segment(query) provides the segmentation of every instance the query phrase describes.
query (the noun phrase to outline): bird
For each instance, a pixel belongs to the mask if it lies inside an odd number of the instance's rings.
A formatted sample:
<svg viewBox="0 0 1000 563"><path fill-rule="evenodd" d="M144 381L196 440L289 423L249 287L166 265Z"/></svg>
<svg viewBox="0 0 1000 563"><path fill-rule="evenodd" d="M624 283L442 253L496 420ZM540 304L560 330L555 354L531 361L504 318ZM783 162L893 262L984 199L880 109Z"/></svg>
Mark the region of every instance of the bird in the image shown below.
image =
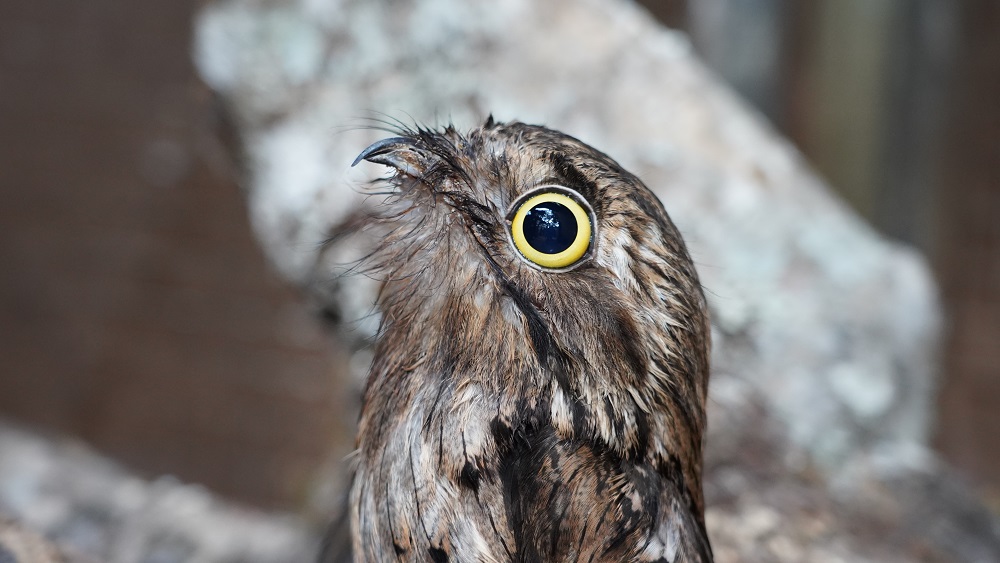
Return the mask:
<svg viewBox="0 0 1000 563"><path fill-rule="evenodd" d="M704 521L702 455L711 331L704 293L685 243L656 195L609 156L571 136L543 126L493 120L491 116L482 125L460 133L456 128L401 125L360 153L353 165L365 161L388 167L390 175L375 181L381 198L361 227L378 237L364 267L380 280L376 303L381 319L360 416L348 510L350 548L356 561L507 562L566 561L711 562L713 557Z"/></svg>

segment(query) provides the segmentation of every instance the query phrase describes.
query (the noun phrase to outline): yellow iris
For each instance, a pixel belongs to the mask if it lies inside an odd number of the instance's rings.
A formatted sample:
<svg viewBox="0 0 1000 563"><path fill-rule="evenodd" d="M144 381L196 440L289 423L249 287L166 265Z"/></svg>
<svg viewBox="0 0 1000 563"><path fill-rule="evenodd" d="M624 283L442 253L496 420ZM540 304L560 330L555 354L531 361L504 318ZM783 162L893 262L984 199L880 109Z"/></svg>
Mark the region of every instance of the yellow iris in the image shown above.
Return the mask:
<svg viewBox="0 0 1000 563"><path fill-rule="evenodd" d="M527 260L544 268L559 269L566 268L578 262L587 252L590 246L592 231L590 213L574 198L559 192L551 191L541 193L525 200L517 209L511 222L511 232L513 241L517 249Z"/></svg>

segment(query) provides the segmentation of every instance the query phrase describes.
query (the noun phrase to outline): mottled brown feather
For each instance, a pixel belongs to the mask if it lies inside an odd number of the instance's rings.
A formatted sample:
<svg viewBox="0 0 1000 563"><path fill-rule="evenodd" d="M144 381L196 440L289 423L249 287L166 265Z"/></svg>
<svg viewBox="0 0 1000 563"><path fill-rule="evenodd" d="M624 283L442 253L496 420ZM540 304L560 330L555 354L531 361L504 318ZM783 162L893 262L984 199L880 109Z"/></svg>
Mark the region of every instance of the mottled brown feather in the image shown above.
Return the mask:
<svg viewBox="0 0 1000 563"><path fill-rule="evenodd" d="M635 177L606 155L567 135L538 126L490 121L469 133L404 128L397 137L375 144L358 157L395 168L390 194L366 228L380 239L368 265L383 281L377 304L383 320L365 393L350 511L353 550L356 561L712 561L703 521L701 466L708 371L709 327L703 294L685 245L658 199ZM546 271L530 265L511 245L507 218L512 203L535 186L563 185L583 195L597 216L593 242L587 259L569 271Z"/></svg>

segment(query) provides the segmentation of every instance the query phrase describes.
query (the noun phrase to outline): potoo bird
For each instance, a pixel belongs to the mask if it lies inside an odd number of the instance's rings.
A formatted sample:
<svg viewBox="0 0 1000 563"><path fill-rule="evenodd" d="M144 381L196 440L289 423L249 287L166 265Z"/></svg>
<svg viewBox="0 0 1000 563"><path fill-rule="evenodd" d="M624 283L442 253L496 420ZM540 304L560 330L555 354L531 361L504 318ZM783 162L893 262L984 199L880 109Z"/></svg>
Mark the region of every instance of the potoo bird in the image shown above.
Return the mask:
<svg viewBox="0 0 1000 563"><path fill-rule="evenodd" d="M369 147L357 158L394 168L386 198L373 221L383 229L371 264L382 280L377 304L382 314L380 332L364 396L350 504L351 543L356 561L634 561L705 562L713 560L703 521L701 470L709 357L709 328L704 297L685 244L655 194L608 156L572 137L540 126L490 120L468 133L407 128Z"/></svg>

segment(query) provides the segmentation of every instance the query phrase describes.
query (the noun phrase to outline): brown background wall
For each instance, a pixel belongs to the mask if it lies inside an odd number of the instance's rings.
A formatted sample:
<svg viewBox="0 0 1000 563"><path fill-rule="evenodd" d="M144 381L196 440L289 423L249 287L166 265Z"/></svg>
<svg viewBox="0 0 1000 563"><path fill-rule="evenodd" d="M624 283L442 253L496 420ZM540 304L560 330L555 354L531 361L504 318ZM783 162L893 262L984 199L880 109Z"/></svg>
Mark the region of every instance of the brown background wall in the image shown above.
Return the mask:
<svg viewBox="0 0 1000 563"><path fill-rule="evenodd" d="M950 325L941 408L942 422L938 439L938 446L958 465L993 484L996 501L1000 504L1000 421L1000 3L989 0L964 1L961 32L963 49L956 61L956 79L952 103L953 113L946 132L943 170L939 180L936 202L942 215L934 258L950 318Z"/></svg>
<svg viewBox="0 0 1000 563"><path fill-rule="evenodd" d="M210 95L196 81L189 59L190 21L197 1L63 3L52 0L0 0L0 415L79 436L150 475L170 472L241 499L273 506L296 506L321 461L350 442L340 426L347 401L337 383L345 362L291 290L270 271L251 236L242 200L215 139ZM757 0L748 4L775 42L775 60L746 77L724 67L726 27L683 2L653 3L673 23L692 30L699 50L798 142L859 209L888 233L931 251L951 319L939 444L950 458L978 478L1000 484L1000 409L995 408L1000 392L1000 158L1000 56L998 7L991 0L961 3L953 14L960 30L944 63L913 48L930 40L920 30L920 15L899 7L925 4L900 2L868 28L873 35L892 28L894 39L871 47L890 53L889 74L869 71L856 93L842 96L821 85L824 65L840 69L849 85L871 51L825 50L861 11L856 1L839 13L822 8L829 0L793 10L797 3ZM876 111L878 125L830 131L817 110L845 100L860 107L833 108L834 123ZM867 135L864 168L838 151ZM752 29L740 14L738 29Z"/></svg>
<svg viewBox="0 0 1000 563"><path fill-rule="evenodd" d="M84 437L99 448L150 474L168 472L206 483L226 494L265 504L288 504L301 496L317 464L327 455L336 436L338 356L294 293L271 272L251 235L242 198L212 137L211 99L195 78L188 55L193 2L40 1L4 2L0 2L0 332L0 414Z"/></svg>

